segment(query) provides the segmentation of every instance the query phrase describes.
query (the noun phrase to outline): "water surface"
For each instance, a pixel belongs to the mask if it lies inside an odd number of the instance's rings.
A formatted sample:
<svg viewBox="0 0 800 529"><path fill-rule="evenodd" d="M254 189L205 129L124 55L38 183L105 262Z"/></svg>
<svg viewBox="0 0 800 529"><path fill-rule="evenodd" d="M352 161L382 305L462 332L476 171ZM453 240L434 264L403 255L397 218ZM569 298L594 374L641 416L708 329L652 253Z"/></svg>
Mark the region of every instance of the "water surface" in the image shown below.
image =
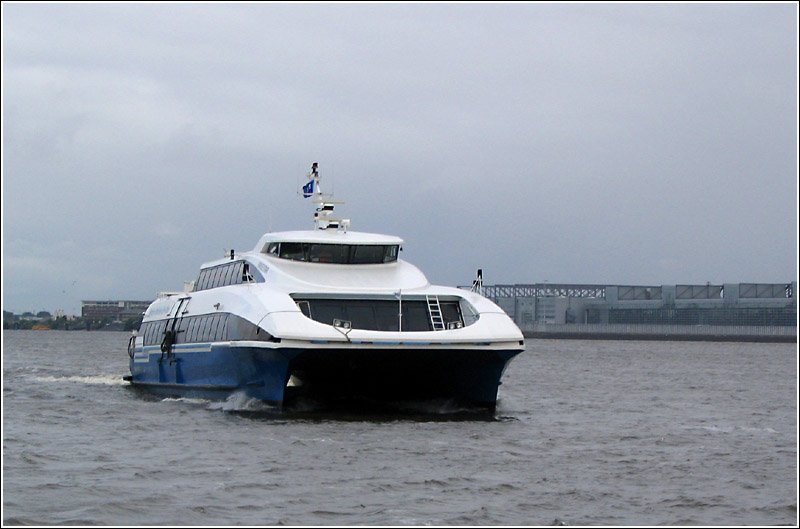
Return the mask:
<svg viewBox="0 0 800 529"><path fill-rule="evenodd" d="M495 416L450 415L446 406L434 406L403 417L305 412L287 414L237 395L224 402L154 398L122 383L127 370L126 333L43 331L6 331L3 335L3 524L184 525L502 525L797 525L797 344L543 340L528 340L527 351L512 361L504 376Z"/></svg>

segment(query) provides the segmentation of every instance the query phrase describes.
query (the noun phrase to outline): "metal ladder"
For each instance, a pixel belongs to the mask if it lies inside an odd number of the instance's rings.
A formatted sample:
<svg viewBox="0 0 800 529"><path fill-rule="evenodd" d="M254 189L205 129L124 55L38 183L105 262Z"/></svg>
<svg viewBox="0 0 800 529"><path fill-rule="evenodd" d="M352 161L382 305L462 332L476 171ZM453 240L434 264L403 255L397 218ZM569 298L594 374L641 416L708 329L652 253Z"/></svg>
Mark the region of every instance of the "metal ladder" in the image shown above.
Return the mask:
<svg viewBox="0 0 800 529"><path fill-rule="evenodd" d="M444 330L445 327L438 296L432 296L426 295L426 299L431 323L433 330Z"/></svg>

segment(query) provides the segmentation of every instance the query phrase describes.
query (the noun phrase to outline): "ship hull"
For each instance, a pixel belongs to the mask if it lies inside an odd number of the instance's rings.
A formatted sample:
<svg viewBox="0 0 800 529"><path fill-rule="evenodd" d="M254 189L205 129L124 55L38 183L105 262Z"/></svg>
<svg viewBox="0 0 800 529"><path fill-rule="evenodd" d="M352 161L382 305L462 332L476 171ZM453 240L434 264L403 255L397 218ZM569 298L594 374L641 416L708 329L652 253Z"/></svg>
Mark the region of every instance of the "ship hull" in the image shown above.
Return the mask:
<svg viewBox="0 0 800 529"><path fill-rule="evenodd" d="M175 346L169 355L154 347L136 351L130 363L132 384L162 396L224 399L237 392L271 404L289 407L298 402L310 400L324 406L346 405L350 403L401 406L408 403L445 402L460 406L494 409L502 375L509 361L522 350L463 349L451 348L330 348L250 347L227 343Z"/></svg>

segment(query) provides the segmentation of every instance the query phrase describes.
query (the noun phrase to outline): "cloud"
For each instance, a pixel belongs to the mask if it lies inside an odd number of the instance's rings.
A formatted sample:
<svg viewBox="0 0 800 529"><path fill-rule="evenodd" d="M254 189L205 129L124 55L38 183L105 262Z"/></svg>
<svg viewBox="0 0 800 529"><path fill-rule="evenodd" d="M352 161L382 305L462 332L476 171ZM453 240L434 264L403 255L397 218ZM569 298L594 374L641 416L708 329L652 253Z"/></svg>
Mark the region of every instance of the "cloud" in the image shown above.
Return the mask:
<svg viewBox="0 0 800 529"><path fill-rule="evenodd" d="M295 192L311 162L320 162L324 181L347 203L340 208L356 230L397 233L406 240L404 256L419 265L435 283L467 283L480 266L497 282L621 282L628 283L786 281L796 278L797 232L797 9L790 4L618 5L540 4L477 5L236 4L8 4L3 15L4 138L3 157L4 304L22 309L33 296L44 306L59 282L79 279L86 287L73 293L73 306L82 297L150 297L157 291L177 288L224 248L250 248L265 230L309 228L311 210ZM45 268L54 283L41 284Z"/></svg>

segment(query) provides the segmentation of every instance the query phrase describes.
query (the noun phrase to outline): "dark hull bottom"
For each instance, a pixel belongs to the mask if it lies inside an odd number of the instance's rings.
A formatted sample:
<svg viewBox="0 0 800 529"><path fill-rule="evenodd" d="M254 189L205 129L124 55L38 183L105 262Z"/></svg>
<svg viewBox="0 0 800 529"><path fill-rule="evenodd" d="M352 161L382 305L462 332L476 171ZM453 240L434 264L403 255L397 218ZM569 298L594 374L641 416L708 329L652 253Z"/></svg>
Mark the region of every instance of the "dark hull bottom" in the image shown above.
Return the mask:
<svg viewBox="0 0 800 529"><path fill-rule="evenodd" d="M509 361L521 351L462 350L432 349L417 350L387 349L356 350L352 349L318 349L310 350L249 348L221 345L212 347L206 352L181 352L177 350L170 356L151 354L146 361L131 361L132 384L161 396L223 400L237 392L244 392L247 396L290 409L307 407L411 410L432 406L436 409L457 411L463 408L471 409L494 410L501 377Z"/></svg>
<svg viewBox="0 0 800 529"><path fill-rule="evenodd" d="M306 399L332 407L390 408L401 409L425 409L430 406L440 409L479 408L494 410L501 377L508 362L517 352L505 351L443 350L439 351L417 350L376 350L364 351L342 350L316 350L303 352L290 362L290 372L299 381L300 387L288 387L286 404L290 406Z"/></svg>

